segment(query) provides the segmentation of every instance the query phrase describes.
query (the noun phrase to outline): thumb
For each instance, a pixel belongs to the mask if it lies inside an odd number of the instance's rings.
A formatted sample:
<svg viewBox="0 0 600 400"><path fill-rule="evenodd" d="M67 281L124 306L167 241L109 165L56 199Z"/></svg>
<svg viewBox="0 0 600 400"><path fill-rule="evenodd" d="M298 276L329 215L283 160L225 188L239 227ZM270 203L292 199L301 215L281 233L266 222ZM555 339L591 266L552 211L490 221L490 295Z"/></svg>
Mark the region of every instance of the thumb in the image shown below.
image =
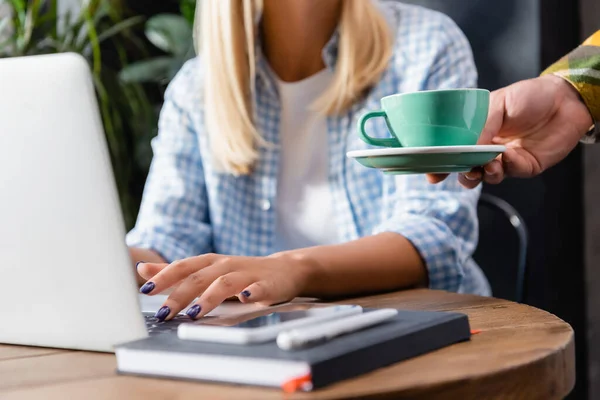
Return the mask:
<svg viewBox="0 0 600 400"><path fill-rule="evenodd" d="M480 144L489 144L493 143L493 138L497 136L501 130L504 121L505 113L505 104L506 92L504 88L491 93L490 98L490 104L488 116L486 124L477 143Z"/></svg>

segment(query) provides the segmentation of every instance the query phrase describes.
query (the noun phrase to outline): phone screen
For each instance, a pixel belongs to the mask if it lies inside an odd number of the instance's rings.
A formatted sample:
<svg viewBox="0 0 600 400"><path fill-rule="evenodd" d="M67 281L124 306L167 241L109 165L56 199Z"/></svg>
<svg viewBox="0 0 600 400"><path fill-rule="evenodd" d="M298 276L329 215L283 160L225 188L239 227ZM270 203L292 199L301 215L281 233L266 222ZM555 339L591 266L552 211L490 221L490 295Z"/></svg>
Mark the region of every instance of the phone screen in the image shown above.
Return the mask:
<svg viewBox="0 0 600 400"><path fill-rule="evenodd" d="M275 325L285 322L310 317L319 316L325 314L333 314L347 307L353 307L351 306L337 306L333 307L313 308L312 309L276 312L254 318L232 326L234 327L241 328L258 328Z"/></svg>

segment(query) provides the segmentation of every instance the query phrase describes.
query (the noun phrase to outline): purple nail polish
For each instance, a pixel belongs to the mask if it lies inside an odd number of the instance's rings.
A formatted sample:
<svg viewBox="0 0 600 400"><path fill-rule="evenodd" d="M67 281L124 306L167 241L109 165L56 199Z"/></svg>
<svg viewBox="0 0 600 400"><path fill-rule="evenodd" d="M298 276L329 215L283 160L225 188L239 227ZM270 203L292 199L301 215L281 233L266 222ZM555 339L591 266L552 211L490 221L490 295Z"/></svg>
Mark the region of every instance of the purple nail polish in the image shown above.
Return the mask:
<svg viewBox="0 0 600 400"><path fill-rule="evenodd" d="M168 306L164 306L160 308L155 315L155 319L156 317L159 321L163 321L169 315L171 311L169 307Z"/></svg>
<svg viewBox="0 0 600 400"><path fill-rule="evenodd" d="M147 282L147 283L143 285L140 289L140 292L144 294L148 294L154 290L155 288L155 284L152 282Z"/></svg>
<svg viewBox="0 0 600 400"><path fill-rule="evenodd" d="M145 263L144 261L140 261L136 263L136 270L137 270L140 264Z"/></svg>
<svg viewBox="0 0 600 400"><path fill-rule="evenodd" d="M201 311L201 307L198 305L194 305L187 310L186 313L190 318L195 319L200 312Z"/></svg>
<svg viewBox="0 0 600 400"><path fill-rule="evenodd" d="M251 294L248 290L243 290L245 291L241 292L241 295L247 298L248 298L252 295Z"/></svg>

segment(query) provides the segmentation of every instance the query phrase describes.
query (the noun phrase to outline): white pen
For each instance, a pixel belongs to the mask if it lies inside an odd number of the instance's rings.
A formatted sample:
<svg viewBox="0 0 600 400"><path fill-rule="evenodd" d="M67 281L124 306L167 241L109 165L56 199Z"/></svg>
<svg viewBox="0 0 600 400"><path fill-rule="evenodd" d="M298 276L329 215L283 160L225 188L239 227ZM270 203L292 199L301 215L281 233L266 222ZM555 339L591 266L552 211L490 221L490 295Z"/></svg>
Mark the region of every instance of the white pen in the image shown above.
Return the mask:
<svg viewBox="0 0 600 400"><path fill-rule="evenodd" d="M396 316L399 312L395 309L379 309L381 310L371 311L353 316L345 317L326 323L320 324L316 326L308 326L285 331L278 334L277 339L277 344L280 349L285 350L293 350L324 342L341 335L379 324Z"/></svg>

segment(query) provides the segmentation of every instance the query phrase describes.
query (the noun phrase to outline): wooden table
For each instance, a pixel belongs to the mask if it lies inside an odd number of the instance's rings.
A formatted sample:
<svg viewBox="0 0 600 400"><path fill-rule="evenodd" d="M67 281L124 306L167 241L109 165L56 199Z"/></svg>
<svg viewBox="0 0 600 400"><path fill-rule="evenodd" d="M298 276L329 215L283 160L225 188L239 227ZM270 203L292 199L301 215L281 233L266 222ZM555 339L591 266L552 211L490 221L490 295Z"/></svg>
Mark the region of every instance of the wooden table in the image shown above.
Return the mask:
<svg viewBox="0 0 600 400"><path fill-rule="evenodd" d="M119 376L115 374L116 363L114 355L0 345L0 400L35 399L155 399L330 399L350 398L439 399L485 399L508 398L533 399L561 399L573 389L575 378L574 334L569 325L551 314L531 307L497 299L425 290L417 290L346 301L364 306L392 307L415 310L451 310L465 313L469 316L472 328L482 332L473 336L471 341L457 344L354 379L339 383L318 391L287 396L278 391L248 387Z"/></svg>

